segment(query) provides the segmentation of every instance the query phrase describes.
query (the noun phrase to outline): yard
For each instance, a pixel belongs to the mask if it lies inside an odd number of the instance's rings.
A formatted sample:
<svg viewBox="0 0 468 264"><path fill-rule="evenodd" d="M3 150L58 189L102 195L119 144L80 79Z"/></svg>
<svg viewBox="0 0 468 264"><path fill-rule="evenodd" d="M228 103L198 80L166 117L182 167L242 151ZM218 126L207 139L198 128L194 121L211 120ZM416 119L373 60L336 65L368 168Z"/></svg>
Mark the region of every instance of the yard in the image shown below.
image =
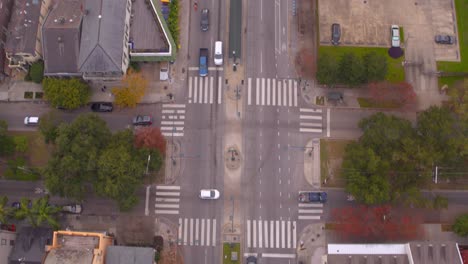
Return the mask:
<svg viewBox="0 0 468 264"><path fill-rule="evenodd" d="M319 55L324 54L329 55L338 59L345 53L353 53L360 57L369 52L373 51L379 54L386 56L388 64L388 72L386 78L387 81L394 82L401 82L405 81L405 74L404 69L402 65L402 61L404 60L404 56L397 59L391 58L388 54L388 48L368 47L363 47L341 46L320 46L318 51Z"/></svg>
<svg viewBox="0 0 468 264"><path fill-rule="evenodd" d="M224 243L223 246L223 264L235 264L242 263L241 259L242 259L240 251L240 243ZM237 261L235 260L231 260L231 257L233 252L237 252Z"/></svg>
<svg viewBox="0 0 468 264"><path fill-rule="evenodd" d="M322 139L320 143L320 152L321 172L321 176L322 182L327 181L325 186L332 187L344 187L344 181L341 174L341 168L346 146L353 140L330 140Z"/></svg>

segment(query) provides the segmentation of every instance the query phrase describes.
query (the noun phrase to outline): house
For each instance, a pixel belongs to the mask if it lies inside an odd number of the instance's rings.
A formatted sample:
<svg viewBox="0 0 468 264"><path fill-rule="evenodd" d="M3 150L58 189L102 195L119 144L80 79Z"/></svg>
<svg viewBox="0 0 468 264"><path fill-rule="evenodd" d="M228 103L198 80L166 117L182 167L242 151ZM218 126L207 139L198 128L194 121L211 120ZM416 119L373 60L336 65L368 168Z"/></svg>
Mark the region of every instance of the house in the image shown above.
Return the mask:
<svg viewBox="0 0 468 264"><path fill-rule="evenodd" d="M48 245L52 242L52 229L48 228L36 227L22 227L17 234L17 237L12 250L9 257L9 264L41 264L45 253L46 247Z"/></svg>
<svg viewBox="0 0 468 264"><path fill-rule="evenodd" d="M0 229L0 263L8 263L8 258L15 244L16 236L16 232L11 231L2 229Z"/></svg>
<svg viewBox="0 0 468 264"><path fill-rule="evenodd" d="M48 10L51 0L19 0L14 2L10 21L8 25L7 36L5 47L5 52L9 67L12 68L27 71L28 66L42 57L41 39L40 29Z"/></svg>
<svg viewBox="0 0 468 264"><path fill-rule="evenodd" d="M53 238L52 245L47 248L43 264L74 264L78 263L83 264L104 264L107 248L114 243L114 238L105 233L91 232L63 231L55 231L53 234Z"/></svg>
<svg viewBox="0 0 468 264"><path fill-rule="evenodd" d="M42 29L42 43L44 63L44 76L54 76L58 77L65 76L82 76L78 69L78 62L80 46L81 26L83 15L83 0L62 0L53 6L47 17Z"/></svg>
<svg viewBox="0 0 468 264"><path fill-rule="evenodd" d="M116 246L108 246L106 254L106 259L105 264L154 264L155 254L155 249L147 247L138 247Z"/></svg>
<svg viewBox="0 0 468 264"><path fill-rule="evenodd" d="M6 43L8 28L8 24L10 20L12 11L13 4L14 0L0 0L0 82L6 75L6 71L5 73L4 67L6 59L5 55L5 51L4 46L5 48Z"/></svg>
<svg viewBox="0 0 468 264"><path fill-rule="evenodd" d="M129 32L130 26L131 0L85 0L83 21L82 22L80 48L78 62L78 70L82 75L84 80L114 81L122 79L129 65Z"/></svg>

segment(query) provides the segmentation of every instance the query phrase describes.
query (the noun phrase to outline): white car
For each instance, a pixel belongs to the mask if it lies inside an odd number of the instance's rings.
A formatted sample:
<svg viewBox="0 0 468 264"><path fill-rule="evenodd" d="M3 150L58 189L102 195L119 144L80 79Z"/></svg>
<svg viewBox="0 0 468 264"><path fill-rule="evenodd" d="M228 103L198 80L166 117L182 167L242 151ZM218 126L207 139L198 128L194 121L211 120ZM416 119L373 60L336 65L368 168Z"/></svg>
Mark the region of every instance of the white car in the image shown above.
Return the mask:
<svg viewBox="0 0 468 264"><path fill-rule="evenodd" d="M210 199L214 200L219 198L220 196L220 192L218 190L214 189L201 189L199 197L202 199Z"/></svg>
<svg viewBox="0 0 468 264"><path fill-rule="evenodd" d="M33 126L38 125L39 121L39 117L32 116L28 116L24 118L24 124L27 126Z"/></svg>
<svg viewBox="0 0 468 264"><path fill-rule="evenodd" d="M77 214L81 214L82 210L83 209L81 204L69 204L71 205L66 205L62 206L62 212L66 213Z"/></svg>
<svg viewBox="0 0 468 264"><path fill-rule="evenodd" d="M400 37L399 26L397 25L392 25L391 28L391 42L392 47L400 47Z"/></svg>

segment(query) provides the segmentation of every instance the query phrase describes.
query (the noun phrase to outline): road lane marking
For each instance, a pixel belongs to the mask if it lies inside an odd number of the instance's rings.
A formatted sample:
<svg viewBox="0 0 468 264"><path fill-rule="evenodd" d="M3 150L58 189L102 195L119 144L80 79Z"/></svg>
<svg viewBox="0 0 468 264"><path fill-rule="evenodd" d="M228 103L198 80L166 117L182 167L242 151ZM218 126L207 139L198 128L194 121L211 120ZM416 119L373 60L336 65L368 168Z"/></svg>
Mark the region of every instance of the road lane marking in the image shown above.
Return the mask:
<svg viewBox="0 0 468 264"><path fill-rule="evenodd" d="M264 258L288 258L295 259L296 257L296 255L294 254L288 254L272 253L263 253L260 255Z"/></svg>
<svg viewBox="0 0 468 264"><path fill-rule="evenodd" d="M263 246L263 235L262 220L260 220L258 221L259 227L258 225L259 234L258 239L259 237L259 248L262 248Z"/></svg>
<svg viewBox="0 0 468 264"><path fill-rule="evenodd" d="M213 219L213 230L212 245L215 246L216 246L216 219Z"/></svg>
<svg viewBox="0 0 468 264"><path fill-rule="evenodd" d="M291 248L291 231L290 233L291 229L291 221L287 221L287 248Z"/></svg>
<svg viewBox="0 0 468 264"><path fill-rule="evenodd" d="M316 127L320 127L323 125L320 123L312 123L304 122L300 122L300 126Z"/></svg>
<svg viewBox="0 0 468 264"><path fill-rule="evenodd" d="M267 80L267 104L268 105L270 105L271 94L270 87L271 89L270 85L270 81L271 81L269 77Z"/></svg>
<svg viewBox="0 0 468 264"><path fill-rule="evenodd" d="M193 102L196 103L197 103L198 87L198 80L199 79L195 78L194 83L194 93Z"/></svg>
<svg viewBox="0 0 468 264"><path fill-rule="evenodd" d="M281 247L284 248L285 248L285 221L281 221L281 236L282 238L281 243Z"/></svg>
<svg viewBox="0 0 468 264"><path fill-rule="evenodd" d="M193 245L193 218L190 218L190 237L189 235L190 239L190 245Z"/></svg>
<svg viewBox="0 0 468 264"><path fill-rule="evenodd" d="M248 105L251 105L251 92L252 92L251 90L252 86L251 88L252 82L252 78L248 78L248 96L247 94L248 98Z"/></svg>
<svg viewBox="0 0 468 264"><path fill-rule="evenodd" d="M296 221L293 221L292 223L293 239L292 237L293 246L291 247L296 248L296 238L297 234L296 231L297 233L296 225Z"/></svg>
<svg viewBox="0 0 468 264"><path fill-rule="evenodd" d="M162 120L161 125L184 125L184 121L163 121Z"/></svg>
<svg viewBox="0 0 468 264"><path fill-rule="evenodd" d="M179 218L178 234L178 245L181 245L182 241L182 218Z"/></svg>
<svg viewBox="0 0 468 264"><path fill-rule="evenodd" d="M192 98L192 88L193 90L192 83L192 78L190 75L189 80L189 96L187 97Z"/></svg>
<svg viewBox="0 0 468 264"><path fill-rule="evenodd" d="M205 81L204 96L204 103L207 104L208 102L208 98L209 94L208 96L209 90L209 84L208 77ZM212 78L214 77L209 77Z"/></svg>
<svg viewBox="0 0 468 264"><path fill-rule="evenodd" d="M265 220L264 223L264 231L265 237L264 235L265 244L265 248L268 248L268 221Z"/></svg>
<svg viewBox="0 0 468 264"><path fill-rule="evenodd" d="M169 110L162 110L162 114L174 114L175 112L176 111L171 109Z"/></svg>
<svg viewBox="0 0 468 264"><path fill-rule="evenodd" d="M289 79L288 82L289 99L289 106L293 106L293 95L292 97L293 89L293 83L291 79Z"/></svg>
<svg viewBox="0 0 468 264"><path fill-rule="evenodd" d="M274 221L270 221L270 248L274 248Z"/></svg>
<svg viewBox="0 0 468 264"><path fill-rule="evenodd" d="M262 106L265 105L265 78L262 78L261 81L261 94L262 92L261 100L261 104Z"/></svg>
<svg viewBox="0 0 468 264"><path fill-rule="evenodd" d="M258 77L256 80L256 105L259 105L260 99L260 94L259 96L260 90L260 80Z"/></svg>
<svg viewBox="0 0 468 264"><path fill-rule="evenodd" d="M287 106L287 89L290 87L287 87L287 84L285 80L283 83L283 106Z"/></svg>
<svg viewBox="0 0 468 264"><path fill-rule="evenodd" d="M202 103L203 97L203 89L204 91L203 82L203 78L198 78L200 79L199 88L199 92L198 103Z"/></svg>
<svg viewBox="0 0 468 264"><path fill-rule="evenodd" d="M253 247L256 248L257 246L256 231L257 229L256 220L253 220Z"/></svg>
<svg viewBox="0 0 468 264"><path fill-rule="evenodd" d="M156 196L180 196L180 192L160 192L156 191Z"/></svg>
<svg viewBox="0 0 468 264"><path fill-rule="evenodd" d="M199 245L199 221L198 217L195 221L195 241L196 245Z"/></svg>
<svg viewBox="0 0 468 264"><path fill-rule="evenodd" d="M210 77L210 84L209 88L210 94L209 103L212 104L213 104L214 89L213 85L214 81L214 78L212 77Z"/></svg>
<svg viewBox="0 0 468 264"><path fill-rule="evenodd" d="M294 106L297 107L298 89L297 91L298 88L297 85L297 81L294 81Z"/></svg>
<svg viewBox="0 0 468 264"><path fill-rule="evenodd" d="M276 248L279 248L280 246L280 225L279 221L276 221L276 230L275 228L276 234Z"/></svg>
<svg viewBox="0 0 468 264"><path fill-rule="evenodd" d="M202 219L201 222L201 246L204 246L204 242L205 228L205 219Z"/></svg>
<svg viewBox="0 0 468 264"><path fill-rule="evenodd" d="M218 104L221 104L222 102L222 77L218 77Z"/></svg>
<svg viewBox="0 0 468 264"><path fill-rule="evenodd" d="M321 203L299 203L298 206L301 207L323 207L323 204Z"/></svg>
<svg viewBox="0 0 468 264"><path fill-rule="evenodd" d="M146 192L145 207L145 216L148 216L149 214L149 198L151 190L150 191L151 187L149 184L146 188Z"/></svg>
<svg viewBox="0 0 468 264"><path fill-rule="evenodd" d="M206 241L206 245L209 246L210 244L210 230L211 232L210 224L211 219L207 219L206 222L207 220L207 226L206 231L207 229Z"/></svg>
<svg viewBox="0 0 468 264"><path fill-rule="evenodd" d="M321 129L306 128L300 128L300 132L305 132L318 133L322 133L322 129L320 128Z"/></svg>
<svg viewBox="0 0 468 264"><path fill-rule="evenodd" d="M300 119L304 119L315 120L322 120L322 116L318 116L304 115L300 115Z"/></svg>
<svg viewBox="0 0 468 264"><path fill-rule="evenodd" d="M179 208L179 204L155 204L155 208L174 208L178 209Z"/></svg>
<svg viewBox="0 0 468 264"><path fill-rule="evenodd" d="M282 94L282 82L280 81L277 82L278 86L278 100L277 105L280 106L281 106L282 102L281 98Z"/></svg>
<svg viewBox="0 0 468 264"><path fill-rule="evenodd" d="M297 218L300 220L319 220L320 218L320 216L310 215L301 215Z"/></svg>
<svg viewBox="0 0 468 264"><path fill-rule="evenodd" d="M272 99L271 103L272 105L276 105L276 80L274 79L272 79Z"/></svg>
<svg viewBox="0 0 468 264"><path fill-rule="evenodd" d="M187 106L184 104L163 104L162 107L165 108L184 108Z"/></svg>
<svg viewBox="0 0 468 264"><path fill-rule="evenodd" d="M298 212L301 213L312 213L316 214L323 213L323 210L321 209L299 209Z"/></svg>
<svg viewBox="0 0 468 264"><path fill-rule="evenodd" d="M184 243L183 241L184 245L187 245L187 239L188 223L188 219L186 218L184 218Z"/></svg>
<svg viewBox="0 0 468 264"><path fill-rule="evenodd" d="M322 113L322 109L316 109L304 108L300 108L300 112L304 112L315 113Z"/></svg>

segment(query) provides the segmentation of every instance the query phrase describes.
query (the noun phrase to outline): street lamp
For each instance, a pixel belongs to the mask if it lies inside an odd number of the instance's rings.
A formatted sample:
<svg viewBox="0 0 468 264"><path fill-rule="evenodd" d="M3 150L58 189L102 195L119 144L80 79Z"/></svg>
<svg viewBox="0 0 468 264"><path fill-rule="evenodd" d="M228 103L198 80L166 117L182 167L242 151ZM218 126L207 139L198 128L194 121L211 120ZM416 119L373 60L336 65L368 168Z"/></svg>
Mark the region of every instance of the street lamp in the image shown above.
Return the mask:
<svg viewBox="0 0 468 264"><path fill-rule="evenodd" d="M173 127L172 134L172 151L171 156L172 164L175 165L176 165L176 162L174 158L175 145L174 144L174 134L176 131L176 127Z"/></svg>
<svg viewBox="0 0 468 264"><path fill-rule="evenodd" d="M149 153L148 157L146 169L146 174L148 174L148 171L150 159L151 155Z"/></svg>

